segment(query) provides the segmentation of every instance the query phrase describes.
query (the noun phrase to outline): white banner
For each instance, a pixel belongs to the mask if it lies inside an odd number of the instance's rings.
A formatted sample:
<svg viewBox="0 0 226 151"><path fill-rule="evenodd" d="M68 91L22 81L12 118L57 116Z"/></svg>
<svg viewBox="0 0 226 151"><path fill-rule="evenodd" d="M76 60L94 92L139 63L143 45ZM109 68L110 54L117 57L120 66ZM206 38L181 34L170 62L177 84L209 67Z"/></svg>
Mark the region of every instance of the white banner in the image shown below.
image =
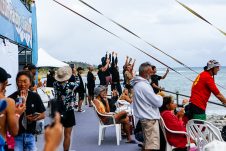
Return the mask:
<svg viewBox="0 0 226 151"><path fill-rule="evenodd" d="M0 39L0 67L4 68L7 72L8 73L12 76L9 80L8 78L8 83L11 84L11 85L6 88L6 96L10 95L11 94L17 90L16 81L16 77L18 70L18 46L12 43L11 43L7 40L5 40L5 44L4 44L2 39Z"/></svg>

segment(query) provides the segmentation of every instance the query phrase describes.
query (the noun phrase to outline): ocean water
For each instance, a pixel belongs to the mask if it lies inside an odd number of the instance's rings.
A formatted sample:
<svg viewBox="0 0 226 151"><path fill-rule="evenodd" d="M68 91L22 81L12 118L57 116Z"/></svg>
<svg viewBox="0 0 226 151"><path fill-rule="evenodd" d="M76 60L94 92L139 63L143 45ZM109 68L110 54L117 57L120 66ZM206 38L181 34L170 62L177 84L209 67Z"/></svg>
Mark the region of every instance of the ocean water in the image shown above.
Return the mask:
<svg viewBox="0 0 226 151"><path fill-rule="evenodd" d="M174 69L184 75L182 76L175 72L174 71L170 71L165 79L161 80L160 81L159 85L165 88L165 90L172 91L170 92L174 92L178 91L181 95L182 94L190 96L191 94L191 92L192 82L185 78L184 76L185 76L193 80L196 78L197 74L194 72L186 68L174 68ZM216 83L222 86L224 88L222 88L219 86L217 86L221 93L225 96L226 96L226 67L221 67L219 72L218 73L214 78ZM215 114L222 115L226 115L226 107L224 107L208 103L206 113L209 115ZM221 104L221 103L212 93L211 96L209 100L217 103ZM159 69L158 71L157 69L157 74L161 76L162 74L163 76L166 70L167 69ZM203 71L203 68L201 67L194 67L192 69L199 73ZM186 97L180 96L179 99L180 102ZM176 96L172 94L172 95L176 97Z"/></svg>
<svg viewBox="0 0 226 151"><path fill-rule="evenodd" d="M183 75L180 75L177 73L171 70L170 71L165 79L159 81L159 85L169 91L174 92L178 91L181 94L185 95L190 96L191 92L191 90L192 82L185 78L184 76L192 80L194 80L198 74L186 68L173 68L177 71ZM226 71L226 67L221 67L219 72L218 73L215 77L215 82L225 88L225 89L224 89L219 86L217 86L222 94L226 97ZM207 109L206 112L208 115L226 115L226 107L224 107L208 103ZM157 74L161 76L165 74L166 68L159 68L161 69L157 69ZM220 104L222 103L213 95L212 94L209 100ZM192 69L199 73L203 71L203 67L194 67ZM186 98L187 97L179 96L179 103L181 103L184 98ZM96 74L96 79L95 83L99 85L99 80ZM87 80L85 76L82 78L85 84ZM172 95L176 100L176 96L177 95L168 93L168 95ZM122 73L120 71L120 79L123 79Z"/></svg>

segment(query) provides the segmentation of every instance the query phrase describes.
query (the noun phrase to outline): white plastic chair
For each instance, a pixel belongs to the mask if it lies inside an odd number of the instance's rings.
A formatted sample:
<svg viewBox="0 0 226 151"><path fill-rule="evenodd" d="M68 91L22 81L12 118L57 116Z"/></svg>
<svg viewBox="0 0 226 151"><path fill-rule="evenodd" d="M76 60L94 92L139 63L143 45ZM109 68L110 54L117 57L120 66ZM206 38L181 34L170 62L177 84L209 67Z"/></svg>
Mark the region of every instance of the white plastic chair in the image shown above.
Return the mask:
<svg viewBox="0 0 226 151"><path fill-rule="evenodd" d="M190 148L190 139L188 133L183 131L177 131L171 130L168 128L167 127L165 124L164 119L163 121L162 117L160 117L160 123L159 121L160 125L160 126L163 132L166 142L166 151L171 151L175 148L177 147L173 146L170 144L169 143L167 139L166 132L167 131L171 133L185 135L187 139L187 147Z"/></svg>
<svg viewBox="0 0 226 151"><path fill-rule="evenodd" d="M189 138L190 136L195 142L199 150L199 151L203 151L203 147L207 144L213 141L214 140L223 141L222 136L221 138L221 134L219 130L219 129L212 124L206 121L201 120L197 119L191 119L193 120L189 120L186 126L187 133L189 134Z"/></svg>
<svg viewBox="0 0 226 151"><path fill-rule="evenodd" d="M99 134L98 141L98 145L101 145L101 141L104 140L105 132L106 128L109 127L114 127L115 125L116 135L117 145L119 145L122 138L121 137L121 124L117 124L113 115L114 114L101 114L97 109L94 103L91 101L92 104L96 113L99 123ZM107 125L104 124L99 117L99 116L112 117L113 119L113 124Z"/></svg>

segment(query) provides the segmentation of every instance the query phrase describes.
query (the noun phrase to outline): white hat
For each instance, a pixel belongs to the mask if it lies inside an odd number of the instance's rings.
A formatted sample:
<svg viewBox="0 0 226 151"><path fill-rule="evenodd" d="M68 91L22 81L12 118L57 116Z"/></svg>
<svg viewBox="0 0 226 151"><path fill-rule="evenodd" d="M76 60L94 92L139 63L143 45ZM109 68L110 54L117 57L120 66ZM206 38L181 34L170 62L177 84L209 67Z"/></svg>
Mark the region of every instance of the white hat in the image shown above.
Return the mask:
<svg viewBox="0 0 226 151"><path fill-rule="evenodd" d="M67 66L63 66L65 67L61 67L56 71L55 78L57 81L62 82L69 80L72 74L72 70L71 67Z"/></svg>
<svg viewBox="0 0 226 151"><path fill-rule="evenodd" d="M211 60L207 62L207 70L209 70L215 67L219 67L220 66L219 62L218 62L215 60Z"/></svg>

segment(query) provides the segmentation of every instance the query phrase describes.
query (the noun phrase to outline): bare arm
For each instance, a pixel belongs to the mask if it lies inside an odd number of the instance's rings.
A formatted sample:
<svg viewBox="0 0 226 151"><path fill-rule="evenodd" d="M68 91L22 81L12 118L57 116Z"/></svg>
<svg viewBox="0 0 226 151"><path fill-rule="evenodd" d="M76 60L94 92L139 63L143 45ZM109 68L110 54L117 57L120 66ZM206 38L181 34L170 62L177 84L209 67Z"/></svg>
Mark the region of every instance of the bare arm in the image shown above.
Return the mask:
<svg viewBox="0 0 226 151"><path fill-rule="evenodd" d="M169 68L167 68L166 73L163 75L161 79L165 79L165 78L167 75L169 71Z"/></svg>
<svg viewBox="0 0 226 151"><path fill-rule="evenodd" d="M126 67L128 64L128 56L126 56L126 60L124 66Z"/></svg>
<svg viewBox="0 0 226 151"><path fill-rule="evenodd" d="M106 71L108 69L110 62L110 60L108 59L106 60L106 64L102 69L102 71Z"/></svg>
<svg viewBox="0 0 226 151"><path fill-rule="evenodd" d="M57 150L57 148L59 145L61 141L63 132L63 128L61 123L60 122L60 116L58 112L55 117L54 124L52 126L48 126L45 131L45 142L44 151L53 151Z"/></svg>
<svg viewBox="0 0 226 151"><path fill-rule="evenodd" d="M25 104L23 104L20 106L16 107L15 104L14 100L13 100L9 98L7 98L7 101L8 105L6 110L7 118L7 124L6 122L9 131L12 136L16 136L18 134L19 126L19 116L16 116L17 114L20 115L25 111Z"/></svg>
<svg viewBox="0 0 226 151"><path fill-rule="evenodd" d="M220 93L217 95L216 96L222 103L226 104L226 98Z"/></svg>
<svg viewBox="0 0 226 151"><path fill-rule="evenodd" d="M110 112L110 108L107 97L105 98L104 99L105 103L106 107L105 105L106 108L105 109L107 113Z"/></svg>
<svg viewBox="0 0 226 151"><path fill-rule="evenodd" d="M160 90L162 89L154 83L152 83L152 87L153 87Z"/></svg>
<svg viewBox="0 0 226 151"><path fill-rule="evenodd" d="M35 121L37 121L45 118L45 112L43 112L38 115L31 115L33 114L27 115L27 119L32 122Z"/></svg>

